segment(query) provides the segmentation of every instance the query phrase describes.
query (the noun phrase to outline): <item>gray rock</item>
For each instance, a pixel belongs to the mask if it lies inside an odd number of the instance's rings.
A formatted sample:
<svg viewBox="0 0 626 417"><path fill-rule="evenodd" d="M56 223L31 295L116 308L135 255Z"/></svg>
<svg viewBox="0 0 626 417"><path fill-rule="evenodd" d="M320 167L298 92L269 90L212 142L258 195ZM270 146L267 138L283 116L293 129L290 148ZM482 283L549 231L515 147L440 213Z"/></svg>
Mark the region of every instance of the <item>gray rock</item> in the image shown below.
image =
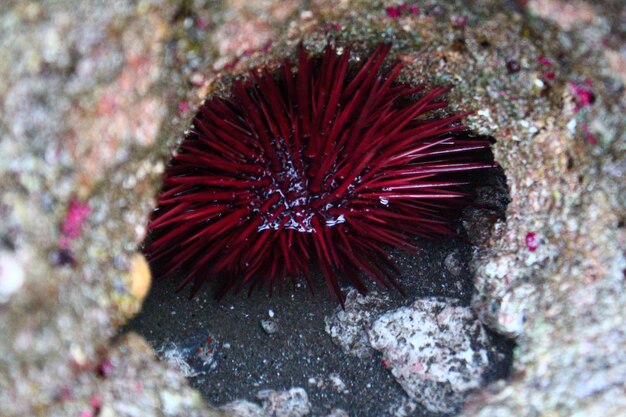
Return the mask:
<svg viewBox="0 0 626 417"><path fill-rule="evenodd" d="M325 317L325 330L331 337L336 344L347 354L361 358L366 358L371 356L373 352L370 345L366 329L370 326L371 322L377 317L384 308L389 299L386 294L373 291L365 295L361 295L354 289L348 289L344 309L338 308L334 315Z"/></svg>
<svg viewBox="0 0 626 417"><path fill-rule="evenodd" d="M257 399L262 401L262 405L243 400L233 401L220 408L230 416L235 417L301 417L310 413L310 405L306 391L301 388L292 388L286 391L265 390L261 391L257 394Z"/></svg>
<svg viewBox="0 0 626 417"><path fill-rule="evenodd" d="M429 411L446 413L455 411L462 402L468 392L481 386L483 374L489 364L489 351L488 337L482 326L468 307L462 306L457 300L441 298L427 298L418 300L411 305L385 314L375 321L368 333L372 347L382 352L384 362L411 399L424 405Z"/></svg>

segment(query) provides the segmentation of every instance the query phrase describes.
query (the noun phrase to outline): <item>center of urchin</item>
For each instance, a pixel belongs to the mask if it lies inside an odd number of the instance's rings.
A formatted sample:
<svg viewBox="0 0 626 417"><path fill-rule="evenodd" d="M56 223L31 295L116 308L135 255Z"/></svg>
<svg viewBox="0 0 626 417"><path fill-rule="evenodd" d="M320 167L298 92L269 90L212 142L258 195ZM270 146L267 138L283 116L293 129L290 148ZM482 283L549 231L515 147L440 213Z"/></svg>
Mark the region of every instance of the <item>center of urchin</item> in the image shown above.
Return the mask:
<svg viewBox="0 0 626 417"><path fill-rule="evenodd" d="M163 275L183 273L182 287L191 283L193 295L208 281L219 281L218 296L231 289L281 286L286 278L305 278L310 285L313 265L321 270L329 290L343 300L339 282L345 279L363 293L362 274L383 286L395 286L395 269L387 248L413 249L413 236L433 237L453 234L449 226L471 201L472 185L464 175L467 171L494 167L488 140L474 137L460 122L466 114L441 115L447 103L441 99L450 88L436 87L429 90L396 81L402 68L400 61L383 68L390 45L381 45L359 65L351 63L349 50L340 55L330 44L322 56L310 56L301 46L295 69L287 60L277 71L254 70L248 79L234 81L230 96L208 98L195 116L191 130L170 162L150 227L150 242L145 251L151 261L158 261L158 271Z"/></svg>
<svg viewBox="0 0 626 417"><path fill-rule="evenodd" d="M290 153L286 152L283 143L283 147L277 147L276 154L281 166L276 173L268 166L264 178L269 179L269 186L256 188L256 196L258 200L255 204L256 211L265 221L256 229L260 231L271 229L275 230L290 229L303 233L315 233L316 229L313 225L313 218L317 217L319 222L331 227L344 222L346 218L342 212L341 201L334 201L331 196L336 184L329 184L325 188L318 187L314 192L310 186L313 182L314 177L310 159L306 157L297 162Z"/></svg>

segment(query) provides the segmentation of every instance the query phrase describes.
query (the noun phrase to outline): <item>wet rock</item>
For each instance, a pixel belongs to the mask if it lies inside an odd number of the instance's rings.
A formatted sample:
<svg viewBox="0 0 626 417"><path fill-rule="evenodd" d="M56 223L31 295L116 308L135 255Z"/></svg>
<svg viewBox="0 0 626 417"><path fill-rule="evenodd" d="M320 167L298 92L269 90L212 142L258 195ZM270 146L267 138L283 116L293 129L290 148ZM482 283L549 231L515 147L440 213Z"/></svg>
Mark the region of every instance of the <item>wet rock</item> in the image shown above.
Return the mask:
<svg viewBox="0 0 626 417"><path fill-rule="evenodd" d="M262 390L257 395L257 399L261 401L262 405L243 400L238 400L224 405L221 409L233 417L301 417L309 414L310 410L310 404L305 390L301 388L292 388L286 391Z"/></svg>
<svg viewBox="0 0 626 417"><path fill-rule="evenodd" d="M190 378L205 375L209 372L217 367L217 348L218 344L214 338L203 334L189 338L180 344L180 346L173 342L168 343L156 349L156 353L159 358L180 371L185 377Z"/></svg>
<svg viewBox="0 0 626 417"><path fill-rule="evenodd" d="M393 404L389 409L389 414L395 417L407 417L412 416L419 406L416 402L407 397L402 399L399 403Z"/></svg>
<svg viewBox="0 0 626 417"><path fill-rule="evenodd" d="M489 365L489 355L490 347L488 337L482 326L468 307L463 306L456 300L441 298L427 298L418 300L409 306L384 314L374 322L368 333L372 347L382 352L384 362L411 399L425 406L429 411L447 413L455 411L469 392L481 386L483 379L483 374Z"/></svg>
<svg viewBox="0 0 626 417"><path fill-rule="evenodd" d="M279 328L278 323L276 320L269 319L265 319L260 321L260 324L262 328L266 333L270 335L275 333L278 332Z"/></svg>
<svg viewBox="0 0 626 417"><path fill-rule="evenodd" d="M333 340L345 353L361 358L366 358L371 356L373 352L370 345L366 329L370 326L371 322L378 316L390 299L386 294L373 291L365 295L360 295L356 289L350 289L347 291L344 309L338 308L334 315L327 316L325 320L325 330L330 335Z"/></svg>
<svg viewBox="0 0 626 417"><path fill-rule="evenodd" d="M13 294L20 289L24 282L25 277L25 272L22 263L15 254L7 251L0 251L0 303L7 302L11 296Z"/></svg>
<svg viewBox="0 0 626 417"><path fill-rule="evenodd" d="M345 411L341 409L333 409L331 413L326 416L327 417L349 417L349 414Z"/></svg>
<svg viewBox="0 0 626 417"><path fill-rule="evenodd" d="M148 416L152 415L202 417L222 417L221 413L207 407L198 392L190 388L184 376L176 369L163 362L158 362L150 346L137 334L128 334L118 340L104 353L105 357L95 369L81 373L75 381L65 381L64 387L58 394L57 399L46 412L33 415L70 416L92 415L125 416Z"/></svg>
<svg viewBox="0 0 626 417"><path fill-rule="evenodd" d="M624 52L624 1L570 2L559 0L516 1L523 12L512 11L511 2L487 1L479 8L462 1L420 3L421 12L391 18L379 2L319 0L311 10L303 10L311 2L187 2L179 11L175 4L160 0L142 2L116 1L114 6L94 1L21 1L3 2L0 73L0 238L10 257L28 250L23 275L11 260L2 262L11 279L2 283L0 326L0 408L6 415L159 415L164 402L170 415L211 415L177 372L163 367L142 344L112 339L136 306L142 291L130 284L131 259L143 237L159 178L195 104L214 88L217 75L205 72L210 68L257 66L286 52L302 36L309 47L321 50L329 34L340 41L355 41L355 49L368 48L382 39L393 41L408 69L403 76L418 84L453 84L449 102L476 111L466 122L473 131L495 137L494 152L506 175L512 199L504 218L492 227L476 218L480 231L473 263L477 291L472 304L484 324L518 341L512 378L492 385L475 396L463 412L465 416L599 415L620 416L626 407L624 357L624 281L626 236L624 172L626 56ZM92 208L78 229L65 227L72 200ZM358 330L341 344L347 351L366 342ZM112 371L94 371L102 361L100 349L110 355ZM165 81L161 90L152 89L161 76ZM333 319L330 332L344 324ZM463 49L455 38L463 31ZM345 329L363 329L365 321Z"/></svg>
<svg viewBox="0 0 626 417"><path fill-rule="evenodd" d="M490 327L499 333L512 338L520 335L524 328L524 324L528 313L527 309L532 306L536 296L536 290L534 286L527 284L516 287L508 290L503 294L501 298L487 300L487 299L474 298L473 308L477 311L480 317L483 317L485 322L490 324Z"/></svg>
<svg viewBox="0 0 626 417"><path fill-rule="evenodd" d="M498 212L494 210L470 207L464 210L463 219L463 226L468 232L471 243L478 246L483 245L487 242L491 235L491 230L494 223L498 216Z"/></svg>
<svg viewBox="0 0 626 417"><path fill-rule="evenodd" d="M159 92L156 86L164 70L163 47L174 8L161 0L141 4L123 0L112 5L94 1L24 2L3 2L0 15L2 59L0 63L0 240L2 249L0 280L0 328L3 335L0 339L0 413L4 416L154 415L163 413L155 405L164 401L168 415L210 415L208 408L179 374L157 363L151 350L137 337L114 339L119 327L138 311L151 281L147 265L135 251L143 236L161 163L148 155L159 137L167 96L173 93L173 82ZM111 372L101 356L107 355L116 368Z"/></svg>
<svg viewBox="0 0 626 417"><path fill-rule="evenodd" d="M458 277L461 275L463 268L463 262L460 257L461 256L459 250L454 250L448 254L444 260L444 264L446 268L454 277Z"/></svg>

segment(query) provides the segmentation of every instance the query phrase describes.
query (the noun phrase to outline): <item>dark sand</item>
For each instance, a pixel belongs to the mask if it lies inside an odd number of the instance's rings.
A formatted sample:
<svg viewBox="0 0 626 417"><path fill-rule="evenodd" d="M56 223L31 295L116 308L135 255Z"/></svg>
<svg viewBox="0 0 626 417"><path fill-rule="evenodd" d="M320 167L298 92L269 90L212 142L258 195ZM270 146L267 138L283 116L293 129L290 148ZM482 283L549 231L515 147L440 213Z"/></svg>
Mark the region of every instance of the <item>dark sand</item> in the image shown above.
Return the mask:
<svg viewBox="0 0 626 417"><path fill-rule="evenodd" d="M300 386L307 391L312 407L311 416L324 416L335 408L342 408L352 417L379 417L393 415L392 410L398 407L406 395L381 362L381 355L376 353L369 359L360 359L344 354L324 330L324 317L332 314L338 307L337 301L328 295L320 275L316 274L318 284L314 295L303 285L286 288L282 294L270 296L265 292L256 292L249 297L245 294L230 294L222 301L215 301L209 292L201 292L196 299L189 301L185 290L175 295L176 281L156 281L141 313L125 328L142 334L157 348L171 341L180 346L213 348L215 363L211 369L192 363L195 370L207 370L206 374L190 378L191 384L201 392L210 403L218 405L238 399L253 400L258 391L266 389L281 390ZM469 305L472 289L468 265L471 247L457 239L447 239L440 241L418 240L419 252L416 256L394 251L394 260L402 273L398 280L406 292L406 297L393 290L388 290L391 301L384 311L408 304L415 298L434 295L458 298ZM506 376L512 347L504 340L494 340L507 355L507 360L496 365L488 379ZM456 278L444 267L444 258L454 250L463 271ZM275 314L273 319L278 325L278 332L270 334L263 330L260 321L270 319L270 309ZM345 384L347 392L335 389L328 378L332 374L337 374ZM428 416L433 415L419 407L412 416ZM309 382L310 378L321 379L325 384L319 388ZM207 337L211 337L209 346L204 346Z"/></svg>

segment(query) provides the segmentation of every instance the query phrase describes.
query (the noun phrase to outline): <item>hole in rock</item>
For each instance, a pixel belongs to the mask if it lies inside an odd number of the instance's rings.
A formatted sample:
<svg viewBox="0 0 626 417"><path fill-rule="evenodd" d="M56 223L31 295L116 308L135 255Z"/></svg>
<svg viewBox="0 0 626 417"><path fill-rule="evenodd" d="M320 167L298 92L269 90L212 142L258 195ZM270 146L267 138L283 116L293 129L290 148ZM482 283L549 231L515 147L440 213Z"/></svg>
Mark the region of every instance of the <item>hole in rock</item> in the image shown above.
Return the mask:
<svg viewBox="0 0 626 417"><path fill-rule="evenodd" d="M123 330L139 332L152 344L161 359L173 362L187 375L190 382L211 404L220 405L239 399L254 401L258 392L266 389L279 390L301 387L307 392L312 416L326 416L335 408L341 408L351 416L376 417L392 415L407 400L407 395L386 367L381 354L373 349L365 359L345 354L325 330L325 319L334 317L340 309L338 301L327 293L321 271L313 270L314 295L306 286L304 280L271 296L265 291L229 293L219 301L213 299L211 291L201 290L194 299L188 300L188 290L175 293L178 282L174 279L161 280L157 275L140 314ZM474 290L470 268L472 253L485 242L495 221L503 221L508 195L504 172L500 168L472 173L479 184L475 206L466 209L463 217L454 224L459 237L433 240L416 238L417 255L391 249L393 260L399 269L398 281L405 293L377 287L367 280L369 289L385 299L373 312L374 316L411 304L416 299L438 296L456 299L464 306L469 306ZM507 376L511 362L513 343L489 332L491 348L490 365L482 377L488 382ZM419 405L409 416L435 416ZM344 385L337 384L337 376ZM343 289L350 288L344 281Z"/></svg>

